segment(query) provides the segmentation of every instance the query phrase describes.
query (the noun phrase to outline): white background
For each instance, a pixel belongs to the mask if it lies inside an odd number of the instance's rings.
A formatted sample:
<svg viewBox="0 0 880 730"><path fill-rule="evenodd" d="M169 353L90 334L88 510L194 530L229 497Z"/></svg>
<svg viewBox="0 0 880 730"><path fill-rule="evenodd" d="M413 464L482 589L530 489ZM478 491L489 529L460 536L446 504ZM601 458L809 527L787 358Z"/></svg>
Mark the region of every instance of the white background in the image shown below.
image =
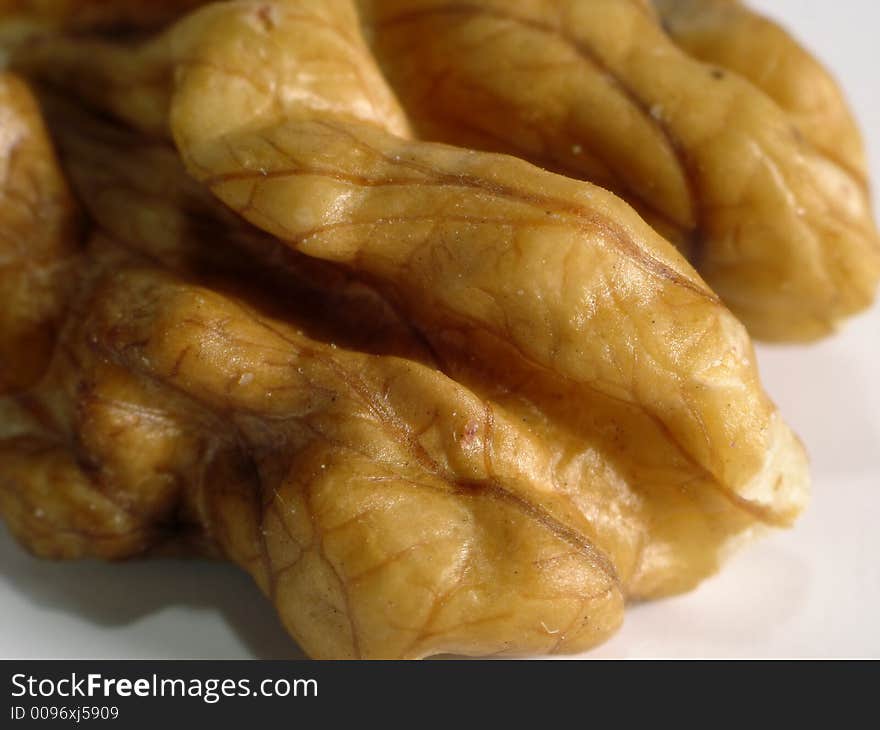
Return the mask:
<svg viewBox="0 0 880 730"><path fill-rule="evenodd" d="M759 354L765 386L808 447L813 461L814 497L811 507L793 531L775 534L739 554L722 573L688 596L630 608L622 631L590 657L880 657L880 307L875 309L850 323L839 336L810 347L760 347ZM56 565L28 558L0 527L0 657L239 658L297 657L299 652L280 627L270 605L235 567L210 563L164 561L110 565L86 563ZM880 49L877 44L880 4L874 0L752 0L752 4L781 19L833 69L844 85L868 139L875 182L880 186Z"/></svg>

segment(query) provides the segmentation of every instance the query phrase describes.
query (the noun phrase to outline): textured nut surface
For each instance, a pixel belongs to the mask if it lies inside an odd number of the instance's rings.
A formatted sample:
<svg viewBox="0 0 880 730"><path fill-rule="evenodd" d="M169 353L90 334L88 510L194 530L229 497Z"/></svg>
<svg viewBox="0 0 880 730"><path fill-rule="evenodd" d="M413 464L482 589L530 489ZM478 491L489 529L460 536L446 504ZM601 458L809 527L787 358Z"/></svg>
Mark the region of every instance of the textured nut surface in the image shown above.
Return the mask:
<svg viewBox="0 0 880 730"><path fill-rule="evenodd" d="M421 136L468 146L510 152L575 177L591 180L622 195L678 246L755 336L772 340L814 339L833 330L842 319L869 306L880 278L880 240L873 220L861 139L839 90L826 72L780 28L755 15L734 0L659 0L659 17L633 0L532 0L512 4L503 0L362 0L373 20L375 51Z"/></svg>
<svg viewBox="0 0 880 730"><path fill-rule="evenodd" d="M0 0L0 16L6 24L22 23L51 28L60 28L81 31L98 29L125 30L151 28L162 24L199 5L205 4L205 0Z"/></svg>
<svg viewBox="0 0 880 730"><path fill-rule="evenodd" d="M25 388L37 381L48 364L69 283L69 270L76 253L77 222L72 199L53 159L53 154L36 105L30 93L20 80L9 74L0 74L0 289L3 293L0 311L0 394Z"/></svg>
<svg viewBox="0 0 880 730"><path fill-rule="evenodd" d="M353 3L298 1L213 3L149 42L131 46L71 38L29 48L19 63L51 87L40 94L63 168L93 227L47 370L27 392L0 401L0 513L23 544L44 556L121 558L166 551L225 556L252 574L302 648L316 657L419 657L441 652L513 654L580 651L606 638L621 622L625 602L685 591L716 570L729 550L763 526L789 525L806 502L808 481L804 451L761 389L747 332L678 252L623 202L598 186L549 173L517 158L419 141L374 60ZM59 173L47 148L43 157L49 174Z"/></svg>
<svg viewBox="0 0 880 730"><path fill-rule="evenodd" d="M619 194L683 253L755 337L771 340L809 340L826 335L873 301L880 278L880 239L873 219L862 141L842 94L829 74L782 29L734 0L531 0L513 5L503 0L358 0L359 23L352 40L364 33L392 89L388 89L368 58L369 73L342 93L360 94L358 112L413 126L416 136L476 149L509 153L565 175L593 182ZM26 48L16 61L32 73L78 89L88 99L154 132L165 127L172 80L166 76L169 56L180 58L183 30L139 53L94 39L52 40L40 48ZM234 87L241 99L256 100L262 93L239 77ZM320 72L335 73L341 57L325 60ZM266 3L263 16L270 22L277 4ZM387 113L399 100L408 115ZM311 80L303 82L308 93L323 94ZM319 22L333 24L331 3ZM212 113L224 118L228 110L223 105ZM253 50L269 58L271 49Z"/></svg>

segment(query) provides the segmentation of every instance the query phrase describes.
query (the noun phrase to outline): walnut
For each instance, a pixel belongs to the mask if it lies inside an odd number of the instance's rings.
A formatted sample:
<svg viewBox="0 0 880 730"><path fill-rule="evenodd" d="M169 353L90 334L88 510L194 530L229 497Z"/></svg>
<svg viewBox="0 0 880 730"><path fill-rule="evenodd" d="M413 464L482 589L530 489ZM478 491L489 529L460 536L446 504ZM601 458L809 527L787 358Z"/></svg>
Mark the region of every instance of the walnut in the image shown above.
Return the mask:
<svg viewBox="0 0 880 730"><path fill-rule="evenodd" d="M590 180L622 195L679 248L755 336L771 340L806 340L829 334L842 319L867 307L874 298L880 273L880 241L871 212L865 159L858 130L835 83L813 58L777 26L752 13L735 0L654 0L660 18L633 0L544 0L514 4L503 0L361 0L371 15L375 51L420 136L466 146L512 153L570 176Z"/></svg>
<svg viewBox="0 0 880 730"><path fill-rule="evenodd" d="M98 29L124 30L143 30L162 25L199 5L204 4L207 0L107 0L0 0L0 16L7 25L22 24L49 29L68 29L78 31L90 31Z"/></svg>
<svg viewBox="0 0 880 730"><path fill-rule="evenodd" d="M231 559L252 575L303 649L315 657L421 657L441 652L485 655L580 651L601 641L619 626L626 602L684 592L715 571L730 550L763 527L790 525L808 499L805 452L761 388L747 331L674 247L615 195L590 183L559 176L517 158L418 140L366 41L356 6L345 1L247 1L210 4L144 44L65 36L19 49L16 64L36 80L60 161L91 224L86 248L75 260L74 287L52 289L64 316L45 373L0 403L0 512L19 540L41 556L120 558L164 552L194 553ZM63 259L78 246L74 227L51 249L23 248L24 266ZM39 153L48 180L60 179L46 145ZM17 122L38 135L39 118L18 113ZM644 2L639 17L654 18Z"/></svg>
<svg viewBox="0 0 880 730"><path fill-rule="evenodd" d="M756 337L772 340L810 340L827 334L873 301L880 275L880 242L870 208L866 166L860 136L839 89L825 70L779 27L730 0L543 0L514 7L502 0L449 3L444 0L358 0L360 19L395 96L377 73L349 85L363 105L379 104L375 111L396 132L483 150L510 153L565 175L594 182L623 196L662 235L673 242ZM138 52L102 41L75 39L26 48L17 61L31 73L78 89L83 96L152 132L166 127L172 85L168 67L181 59L172 38L186 36L185 23L177 33ZM261 96L258 89L241 89L242 99ZM387 113L399 100L406 112ZM270 19L276 5L268 2L264 15Z"/></svg>
<svg viewBox="0 0 880 730"><path fill-rule="evenodd" d="M66 294L71 285L70 270L77 253L77 215L67 187L54 161L52 151L35 102L22 82L9 74L0 74L0 289L3 293L0 309L0 394L25 388L35 383L48 365L54 345L57 326L62 316Z"/></svg>

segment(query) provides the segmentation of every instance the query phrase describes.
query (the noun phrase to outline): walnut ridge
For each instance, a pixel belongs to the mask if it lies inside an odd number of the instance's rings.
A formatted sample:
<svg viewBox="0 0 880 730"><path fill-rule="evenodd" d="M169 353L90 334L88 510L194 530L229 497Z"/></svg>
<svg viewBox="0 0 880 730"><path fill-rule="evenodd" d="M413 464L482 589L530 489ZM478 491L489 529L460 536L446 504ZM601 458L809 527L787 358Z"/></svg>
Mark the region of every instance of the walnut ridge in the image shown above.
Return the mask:
<svg viewBox="0 0 880 730"><path fill-rule="evenodd" d="M749 333L778 340L816 338L871 301L880 266L858 134L831 79L785 33L733 2L543 1L512 5L493 2L242 0L234 2L114 3L111 19L76 1L52 15L39 3L0 4L0 12L26 31L5 33L12 72L0 79L0 144L6 161L0 193L0 515L25 547L48 558L190 555L229 559L251 574L302 649L318 658L417 658L444 652L478 655L576 652L600 643L620 626L626 603L687 591L716 571L732 549L766 528L790 526L809 499L805 451L761 387ZM792 61L773 78L760 77L740 49L739 36L782 47ZM791 90L809 79L823 89L822 104L808 109ZM828 126L848 142L829 153Z"/></svg>

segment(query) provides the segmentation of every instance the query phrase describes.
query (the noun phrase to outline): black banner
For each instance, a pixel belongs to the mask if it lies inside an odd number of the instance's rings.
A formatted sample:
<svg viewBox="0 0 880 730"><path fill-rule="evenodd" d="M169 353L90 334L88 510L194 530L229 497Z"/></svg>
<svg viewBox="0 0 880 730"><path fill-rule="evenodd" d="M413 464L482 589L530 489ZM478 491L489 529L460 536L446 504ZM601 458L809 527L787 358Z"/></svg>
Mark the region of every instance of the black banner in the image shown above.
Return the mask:
<svg viewBox="0 0 880 730"><path fill-rule="evenodd" d="M201 727L260 727L256 724L338 727L347 722L396 724L450 723L472 725L477 711L495 721L540 722L579 720L590 725L600 718L628 722L641 717L680 722L688 716L695 718L708 707L725 720L758 712L763 722L776 710L790 721L794 709L814 706L819 699L833 699L834 706L849 714L865 696L859 688L876 685L877 663L794 662L446 661L406 662L214 661L8 661L3 662L5 706L0 717L0 728L13 728L48 722L55 726L180 727L192 722ZM811 693L810 675L818 692Z"/></svg>

